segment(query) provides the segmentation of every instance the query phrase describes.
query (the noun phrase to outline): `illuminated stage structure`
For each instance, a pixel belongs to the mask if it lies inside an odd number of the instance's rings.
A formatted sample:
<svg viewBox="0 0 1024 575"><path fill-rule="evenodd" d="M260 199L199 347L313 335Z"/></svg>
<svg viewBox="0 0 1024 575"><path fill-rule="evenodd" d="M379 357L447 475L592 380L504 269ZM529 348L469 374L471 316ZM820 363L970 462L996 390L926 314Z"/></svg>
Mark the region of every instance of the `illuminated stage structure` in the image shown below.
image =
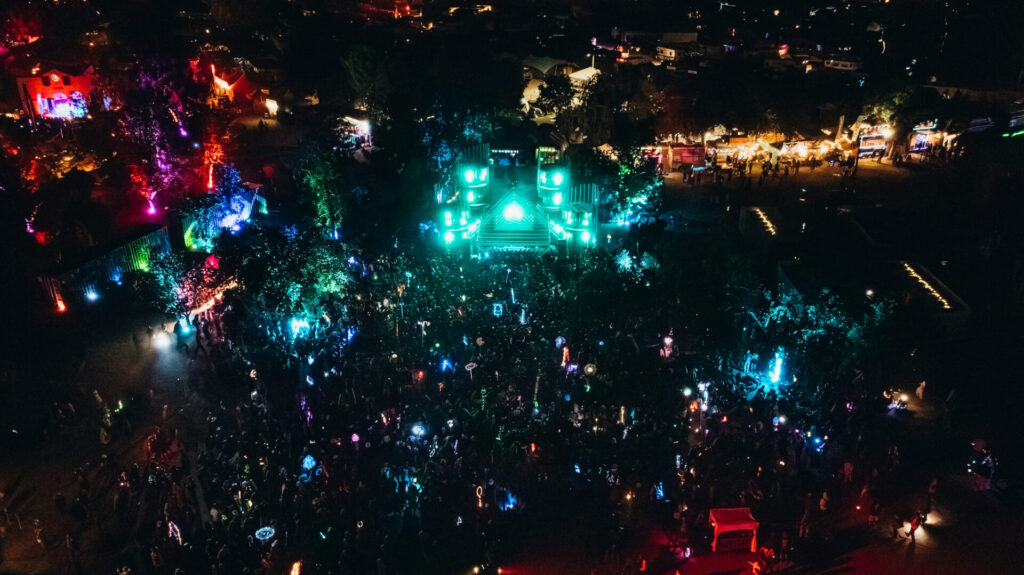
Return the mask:
<svg viewBox="0 0 1024 575"><path fill-rule="evenodd" d="M94 84L94 73L92 67L88 67L82 72L67 72L54 68L44 72L34 69L30 75L16 77L16 81L23 108L31 119L55 119L68 120L84 118L88 113L88 99Z"/></svg>
<svg viewBox="0 0 1024 575"><path fill-rule="evenodd" d="M535 173L528 178L517 178L518 173L532 172L533 168L513 165L506 160L508 156L518 156L519 150L496 150L493 154L488 145L484 144L464 151L454 170L454 186L438 192L438 202L441 206L438 230L447 250L457 250L467 248L474 257L496 251L545 251L551 249L584 249L596 245L598 189L594 184L573 184L570 163L551 147L537 149Z"/></svg>

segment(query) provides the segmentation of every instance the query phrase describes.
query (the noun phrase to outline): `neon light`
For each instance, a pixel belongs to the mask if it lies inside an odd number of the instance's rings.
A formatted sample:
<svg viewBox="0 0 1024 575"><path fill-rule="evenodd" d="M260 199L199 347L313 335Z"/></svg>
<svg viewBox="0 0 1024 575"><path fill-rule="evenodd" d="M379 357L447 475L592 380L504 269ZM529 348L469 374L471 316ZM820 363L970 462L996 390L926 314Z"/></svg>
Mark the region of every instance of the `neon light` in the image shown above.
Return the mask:
<svg viewBox="0 0 1024 575"><path fill-rule="evenodd" d="M90 301L96 301L99 297L96 291L92 289L90 289L85 294L86 298Z"/></svg>
<svg viewBox="0 0 1024 575"><path fill-rule="evenodd" d="M271 527L267 526L259 529L255 532L255 537L261 542L265 542L273 538L275 534L275 530Z"/></svg>
<svg viewBox="0 0 1024 575"><path fill-rule="evenodd" d="M467 183L473 183L475 179L476 175L473 170L466 170L463 175Z"/></svg>
<svg viewBox="0 0 1024 575"><path fill-rule="evenodd" d="M776 352L773 367L769 373L769 378L772 384L778 384L780 380L783 361L783 359L780 352Z"/></svg>
<svg viewBox="0 0 1024 575"><path fill-rule="evenodd" d="M504 501L500 502L498 506L501 511L505 511L516 508L518 503L518 500L516 496L509 492L507 492Z"/></svg>
<svg viewBox="0 0 1024 575"><path fill-rule="evenodd" d="M215 188L213 174L214 168L212 164L211 164L208 169L207 190L211 190Z"/></svg>
<svg viewBox="0 0 1024 575"><path fill-rule="evenodd" d="M565 178L561 172L557 172L553 175L552 179L555 186L560 186Z"/></svg>
<svg viewBox="0 0 1024 575"><path fill-rule="evenodd" d="M561 192L556 192L552 197L552 202L555 206L559 206L562 204L563 198Z"/></svg>
<svg viewBox="0 0 1024 575"><path fill-rule="evenodd" d="M317 463L315 459L312 455L307 454L302 461L302 469L306 471L310 471L314 469Z"/></svg>
<svg viewBox="0 0 1024 575"><path fill-rule="evenodd" d="M417 424L412 427L412 434L418 437L422 437L426 432L425 427L421 424Z"/></svg>
<svg viewBox="0 0 1024 575"><path fill-rule="evenodd" d="M302 561L296 561L292 566L291 568L290 575L302 575L300 574L301 566Z"/></svg>
<svg viewBox="0 0 1024 575"><path fill-rule="evenodd" d="M468 191L467 194L467 201L471 203L475 201L475 195L472 191Z"/></svg>
<svg viewBox="0 0 1024 575"><path fill-rule="evenodd" d="M591 234L587 231L583 231L581 235L581 240L585 243L589 243L591 239Z"/></svg>
<svg viewBox="0 0 1024 575"><path fill-rule="evenodd" d="M450 231L444 233L444 238L445 242L449 244L453 242L455 238L454 233Z"/></svg>

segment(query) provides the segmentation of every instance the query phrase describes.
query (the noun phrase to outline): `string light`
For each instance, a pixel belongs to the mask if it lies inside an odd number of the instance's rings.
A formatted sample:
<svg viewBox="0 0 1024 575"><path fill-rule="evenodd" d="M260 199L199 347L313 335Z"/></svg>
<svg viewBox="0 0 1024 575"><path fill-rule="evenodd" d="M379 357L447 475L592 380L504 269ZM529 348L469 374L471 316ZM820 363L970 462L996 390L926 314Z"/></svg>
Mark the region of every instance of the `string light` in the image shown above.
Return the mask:
<svg viewBox="0 0 1024 575"><path fill-rule="evenodd" d="M948 301L924 278L910 265L905 262L903 264L905 269L911 277L915 279L926 291L930 293L935 300L941 305L943 309L951 309L952 307Z"/></svg>
<svg viewBox="0 0 1024 575"><path fill-rule="evenodd" d="M754 208L754 213L759 217L765 228L772 236L776 235L776 229L774 225L761 208Z"/></svg>

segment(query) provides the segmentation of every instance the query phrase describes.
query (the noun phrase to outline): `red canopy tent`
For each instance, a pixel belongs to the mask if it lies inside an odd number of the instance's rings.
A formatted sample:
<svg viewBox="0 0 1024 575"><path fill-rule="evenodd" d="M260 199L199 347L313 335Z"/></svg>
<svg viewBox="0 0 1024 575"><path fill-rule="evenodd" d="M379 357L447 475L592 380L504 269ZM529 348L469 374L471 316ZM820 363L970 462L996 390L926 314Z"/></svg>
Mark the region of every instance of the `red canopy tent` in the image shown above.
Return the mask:
<svg viewBox="0 0 1024 575"><path fill-rule="evenodd" d="M751 552L757 552L757 543L756 534L759 524L752 516L749 508L721 508L710 510L709 522L714 531L714 538L712 544L712 551L716 551L718 538L720 534L739 531L751 531Z"/></svg>

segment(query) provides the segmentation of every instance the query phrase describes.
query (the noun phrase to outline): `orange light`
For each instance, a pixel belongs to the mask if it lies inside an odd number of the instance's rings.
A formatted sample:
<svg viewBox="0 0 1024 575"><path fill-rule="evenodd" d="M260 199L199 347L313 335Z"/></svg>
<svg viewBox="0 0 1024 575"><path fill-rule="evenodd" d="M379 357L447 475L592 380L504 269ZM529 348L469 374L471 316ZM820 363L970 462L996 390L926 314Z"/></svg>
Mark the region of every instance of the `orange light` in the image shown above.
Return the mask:
<svg viewBox="0 0 1024 575"><path fill-rule="evenodd" d="M62 313L66 311L66 307L61 296L57 294L56 298L57 310Z"/></svg>
<svg viewBox="0 0 1024 575"><path fill-rule="evenodd" d="M213 165L210 164L208 174L207 189L210 190L214 189L213 169Z"/></svg>
<svg viewBox="0 0 1024 575"><path fill-rule="evenodd" d="M301 561L294 562L291 568L290 575L300 575L301 565Z"/></svg>
<svg viewBox="0 0 1024 575"><path fill-rule="evenodd" d="M60 77L58 74L54 73L50 75L50 78L51 82L56 83L60 82Z"/></svg>

